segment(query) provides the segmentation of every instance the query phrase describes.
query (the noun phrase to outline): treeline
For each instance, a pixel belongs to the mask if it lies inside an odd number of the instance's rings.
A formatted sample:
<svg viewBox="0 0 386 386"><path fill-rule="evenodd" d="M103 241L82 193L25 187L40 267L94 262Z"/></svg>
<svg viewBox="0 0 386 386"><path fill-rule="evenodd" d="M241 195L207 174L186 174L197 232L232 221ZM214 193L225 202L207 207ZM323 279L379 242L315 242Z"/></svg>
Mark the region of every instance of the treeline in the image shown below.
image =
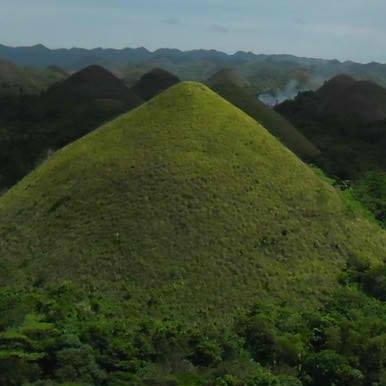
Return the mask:
<svg viewBox="0 0 386 386"><path fill-rule="evenodd" d="M346 386L385 385L386 379L386 265L372 266L364 259L350 261L341 277L339 287L319 308L300 310L286 304L277 304L268 300L256 304L247 314L237 316L232 326L224 327L216 325L200 327L174 320L151 318L144 315L139 323L127 314L124 302L115 303L109 300L96 289L79 287L68 281L42 288L37 286L27 289L2 288L0 295L0 385L73 385L199 386L274 386Z"/></svg>

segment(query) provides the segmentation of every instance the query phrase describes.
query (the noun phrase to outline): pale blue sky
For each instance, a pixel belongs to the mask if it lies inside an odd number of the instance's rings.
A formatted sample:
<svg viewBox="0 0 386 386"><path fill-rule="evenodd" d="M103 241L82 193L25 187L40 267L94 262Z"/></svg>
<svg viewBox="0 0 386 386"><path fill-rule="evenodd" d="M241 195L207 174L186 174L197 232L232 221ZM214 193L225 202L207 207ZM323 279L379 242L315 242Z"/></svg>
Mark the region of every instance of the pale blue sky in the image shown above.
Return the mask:
<svg viewBox="0 0 386 386"><path fill-rule="evenodd" d="M238 50L252 51L256 53L287 53L303 56L344 59L350 59L363 62L372 61L386 62L386 0L162 0L0 0L0 43L11 45L29 45L42 43L51 48L68 47L111 47L118 48L143 46L152 50L163 47L185 49L212 48L232 53Z"/></svg>

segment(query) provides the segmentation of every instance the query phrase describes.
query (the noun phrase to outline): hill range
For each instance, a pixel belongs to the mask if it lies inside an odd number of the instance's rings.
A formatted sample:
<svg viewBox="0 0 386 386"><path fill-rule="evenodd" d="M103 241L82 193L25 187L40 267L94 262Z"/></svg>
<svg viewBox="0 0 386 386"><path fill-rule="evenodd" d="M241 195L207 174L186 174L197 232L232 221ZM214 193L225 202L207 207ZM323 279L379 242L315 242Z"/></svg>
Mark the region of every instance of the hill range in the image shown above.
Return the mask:
<svg viewBox="0 0 386 386"><path fill-rule="evenodd" d="M316 89L321 86L324 81L342 73L350 75L359 80L369 80L386 87L386 65L379 63L360 64L351 61L341 62L334 60L304 58L288 55L266 55L240 51L231 55L213 50L202 50L182 51L175 49L160 49L153 52L143 48L106 49L98 48L90 50L78 48L66 49L50 49L42 45L37 45L29 47L10 47L0 44L0 57L22 66L28 66L42 68L52 65L58 66L70 72L78 71L90 65L97 64L105 67L120 77L137 77L155 68L161 67L176 75L183 80L205 81L212 75L223 68L231 67L237 70L250 84L255 93L267 93L274 98L281 99L281 95L288 93L288 84L293 85L290 97L295 97L298 91Z"/></svg>

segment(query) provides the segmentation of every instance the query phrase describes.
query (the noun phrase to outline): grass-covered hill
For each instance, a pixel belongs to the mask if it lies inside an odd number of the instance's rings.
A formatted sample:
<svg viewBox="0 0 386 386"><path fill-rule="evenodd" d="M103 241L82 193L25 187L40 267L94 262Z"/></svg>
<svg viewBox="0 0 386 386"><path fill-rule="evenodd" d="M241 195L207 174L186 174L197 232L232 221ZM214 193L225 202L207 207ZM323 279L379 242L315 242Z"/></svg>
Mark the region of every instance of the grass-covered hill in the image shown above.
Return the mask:
<svg viewBox="0 0 386 386"><path fill-rule="evenodd" d="M229 69L224 69L217 73L207 81L207 84L215 91L230 102L258 121L261 124L297 155L305 159L312 160L320 154L319 150L292 125L288 121L275 111L258 100L251 90L248 83L239 76L236 71Z"/></svg>
<svg viewBox="0 0 386 386"><path fill-rule="evenodd" d="M117 119L59 151L0 199L1 283L44 286L59 280L70 279L79 284L105 289L105 295L128 299L127 311L131 318L141 318L144 314L173 317L194 322L201 320L229 320L235 312L265 295L306 305L319 300L335 289L338 276L348 260L365 257L375 262L384 256L385 235L358 212L332 187L312 171L254 120L201 84L183 83L170 89L134 111Z"/></svg>
<svg viewBox="0 0 386 386"><path fill-rule="evenodd" d="M384 149L386 144L386 90L374 83L362 81L356 81L349 76L341 75L327 82L318 91L302 93L294 100L282 103L276 109L302 131L305 136L323 151L322 166L330 174L347 179L357 179L371 169L377 169L386 170L386 161Z"/></svg>
<svg viewBox="0 0 386 386"><path fill-rule="evenodd" d="M144 74L135 84L132 89L134 93L146 101L150 99L172 86L180 82L180 79L176 76L169 72L160 68L156 68Z"/></svg>

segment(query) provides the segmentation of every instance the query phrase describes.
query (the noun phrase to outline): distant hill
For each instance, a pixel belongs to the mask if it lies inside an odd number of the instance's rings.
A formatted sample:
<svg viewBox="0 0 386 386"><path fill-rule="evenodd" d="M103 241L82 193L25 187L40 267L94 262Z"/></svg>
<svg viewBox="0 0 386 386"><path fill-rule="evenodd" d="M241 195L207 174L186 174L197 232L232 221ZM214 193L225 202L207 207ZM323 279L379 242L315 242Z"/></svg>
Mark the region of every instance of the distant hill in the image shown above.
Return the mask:
<svg viewBox="0 0 386 386"><path fill-rule="evenodd" d="M277 111L286 117L323 151L323 166L328 172L343 178L356 179L371 169L379 168L385 170L386 166L386 158L384 150L386 143L386 89L374 83L366 81L357 81L348 75L340 75L325 83L321 88L314 92L307 92L299 94L295 100L286 102L276 107Z"/></svg>
<svg viewBox="0 0 386 386"><path fill-rule="evenodd" d="M308 140L293 126L284 118L274 110L260 102L251 90L248 82L241 78L236 71L229 69L224 69L212 76L207 82L209 86L223 97L236 106L255 119L260 123L269 131L279 139L290 149L301 157L310 160L315 158L320 154L319 150Z"/></svg>
<svg viewBox="0 0 386 386"><path fill-rule="evenodd" d="M338 119L344 121L352 120L354 123L365 124L386 119L386 89L374 83L366 81L356 81L353 78L345 76L338 76L327 82L316 92L316 96L320 98L321 102L320 108L317 113L321 119Z"/></svg>
<svg viewBox="0 0 386 386"><path fill-rule="evenodd" d="M16 182L45 158L47 154L62 147L86 134L106 122L140 105L143 101L127 87L122 81L100 66L90 66L51 87L39 97L0 100L0 124L3 117L3 124L7 129L7 135L0 136L0 188L12 186Z"/></svg>
<svg viewBox="0 0 386 386"><path fill-rule="evenodd" d="M16 95L33 94L38 94L46 89L53 84L67 77L67 74L63 71L59 72L57 69L49 68L41 70L28 68L20 67L9 61L0 58L0 97Z"/></svg>
<svg viewBox="0 0 386 386"><path fill-rule="evenodd" d="M132 88L133 92L144 100L148 100L152 98L168 88L180 82L179 78L169 72L159 68L156 68L147 73L142 76L136 84Z"/></svg>
<svg viewBox="0 0 386 386"><path fill-rule="evenodd" d="M160 67L176 75L183 80L195 80L204 81L221 69L227 67L235 68L251 85L255 93L265 93L280 97L289 85L296 85L296 89L302 90L315 89L321 86L323 82L339 74L344 73L352 76L359 80L369 80L386 87L386 64L376 63L361 64L350 61L343 62L332 60L305 58L288 55L266 55L240 51L231 55L215 50L200 50L182 51L175 49L160 49L152 52L144 48L104 49L100 48L89 50L80 48L64 49L50 49L42 45L38 45L30 47L11 47L0 45L0 58L5 58L19 65L45 68L50 65L56 65L68 71L76 71L93 64L99 64L114 72L119 73L124 77L138 71L144 73L154 68Z"/></svg>
<svg viewBox="0 0 386 386"><path fill-rule="evenodd" d="M127 88L123 82L101 66L92 65L74 74L70 77L62 82L57 84L52 87L45 93L44 98L50 104L58 102L61 103L67 103L67 101L75 105L79 103L89 102L90 100L105 99L109 99L118 100L133 106L137 106L142 103L141 99L135 94Z"/></svg>
<svg viewBox="0 0 386 386"><path fill-rule="evenodd" d="M302 306L316 303L336 287L338 278L348 259L364 256L374 262L382 257L386 240L384 234L354 209L350 209L340 192L324 181L253 119L227 102L203 85L187 82L173 87L139 108L111 122L56 153L0 199L0 276L3 284L46 287L60 280L69 280L86 289L99 288L103 298L126 299L122 310L133 321L144 316L184 320L191 325L205 321L227 323L235 312L241 312L257 298L272 296L278 301L290 301Z"/></svg>

